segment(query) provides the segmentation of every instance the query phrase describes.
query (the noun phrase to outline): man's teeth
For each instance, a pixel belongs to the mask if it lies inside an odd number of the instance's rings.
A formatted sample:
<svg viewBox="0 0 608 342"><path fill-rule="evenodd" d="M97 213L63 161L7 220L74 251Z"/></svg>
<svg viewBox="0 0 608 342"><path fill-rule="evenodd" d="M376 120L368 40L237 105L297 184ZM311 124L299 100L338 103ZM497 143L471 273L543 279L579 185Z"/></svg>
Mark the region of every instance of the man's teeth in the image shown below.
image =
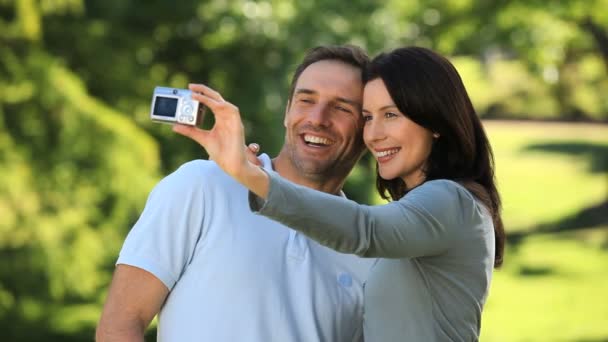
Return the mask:
<svg viewBox="0 0 608 342"><path fill-rule="evenodd" d="M394 154L398 152L400 150L397 148L395 149L387 150L375 153L376 158L379 158Z"/></svg>
<svg viewBox="0 0 608 342"><path fill-rule="evenodd" d="M329 145L333 142L332 141L326 138L319 137L311 135L306 135L305 134L304 139L307 143L319 144L322 145Z"/></svg>

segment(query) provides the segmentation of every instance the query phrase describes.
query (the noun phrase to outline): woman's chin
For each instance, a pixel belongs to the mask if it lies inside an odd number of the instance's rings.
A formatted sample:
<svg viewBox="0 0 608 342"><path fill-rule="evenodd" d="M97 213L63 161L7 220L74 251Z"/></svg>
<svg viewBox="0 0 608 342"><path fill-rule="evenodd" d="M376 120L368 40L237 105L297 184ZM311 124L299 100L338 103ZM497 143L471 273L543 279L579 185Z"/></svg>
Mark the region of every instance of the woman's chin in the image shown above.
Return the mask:
<svg viewBox="0 0 608 342"><path fill-rule="evenodd" d="M381 169L378 173L381 179L382 178L384 180L389 181L394 179L398 177L398 176L392 173L386 172L382 172L382 170Z"/></svg>

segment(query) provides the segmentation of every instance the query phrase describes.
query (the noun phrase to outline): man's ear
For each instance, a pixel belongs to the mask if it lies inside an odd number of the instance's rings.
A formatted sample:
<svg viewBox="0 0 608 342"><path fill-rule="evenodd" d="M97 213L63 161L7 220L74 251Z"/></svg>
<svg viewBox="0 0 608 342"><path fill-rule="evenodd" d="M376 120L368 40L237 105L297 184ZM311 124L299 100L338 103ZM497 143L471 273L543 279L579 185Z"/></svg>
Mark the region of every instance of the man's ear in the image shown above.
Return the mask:
<svg viewBox="0 0 608 342"><path fill-rule="evenodd" d="M286 129L287 127L287 117L289 109L291 104L291 100L288 100L286 106L284 114L284 119L283 124Z"/></svg>

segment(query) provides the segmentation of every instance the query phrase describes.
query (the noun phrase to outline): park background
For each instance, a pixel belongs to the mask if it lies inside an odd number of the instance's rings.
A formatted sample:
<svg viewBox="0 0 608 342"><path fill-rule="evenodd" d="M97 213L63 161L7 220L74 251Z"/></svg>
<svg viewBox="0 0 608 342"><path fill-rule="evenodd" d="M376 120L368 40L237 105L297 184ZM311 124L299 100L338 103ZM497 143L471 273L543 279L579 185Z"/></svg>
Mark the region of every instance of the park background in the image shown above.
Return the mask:
<svg viewBox="0 0 608 342"><path fill-rule="evenodd" d="M5 341L91 341L118 252L154 184L186 161L206 157L198 145L172 133L169 126L151 123L148 116L152 90L157 85L185 87L189 81L206 82L242 109L249 141L259 142L265 152L276 154L283 138L282 120L290 74L307 49L316 45L350 43L364 47L372 55L408 44L430 47L449 57L459 70L493 144L508 240L504 267L496 272L482 322L481 341L608 341L608 0L551 1L529 0L350 0L251 1L237 0L176 1L84 0L0 0L0 340ZM367 204L380 202L373 189L374 162L367 154L351 175L345 190L350 197ZM155 331L152 325L146 338L154 341Z"/></svg>

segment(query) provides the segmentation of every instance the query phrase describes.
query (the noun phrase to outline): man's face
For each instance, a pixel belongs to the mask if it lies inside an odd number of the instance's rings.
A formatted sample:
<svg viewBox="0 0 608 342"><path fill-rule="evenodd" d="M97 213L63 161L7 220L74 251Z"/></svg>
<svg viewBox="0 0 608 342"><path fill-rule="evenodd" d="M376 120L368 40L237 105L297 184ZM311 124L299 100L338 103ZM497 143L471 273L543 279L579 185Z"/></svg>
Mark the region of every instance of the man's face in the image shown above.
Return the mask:
<svg viewBox="0 0 608 342"><path fill-rule="evenodd" d="M312 64L303 71L297 81L292 98L288 104L284 122L286 129L286 138L282 153L286 151L290 161L298 172L302 175L316 179L325 179L334 176L345 177L359 158L364 148L362 141L362 131L363 123L361 114L362 84L360 69L336 60L324 60Z"/></svg>

